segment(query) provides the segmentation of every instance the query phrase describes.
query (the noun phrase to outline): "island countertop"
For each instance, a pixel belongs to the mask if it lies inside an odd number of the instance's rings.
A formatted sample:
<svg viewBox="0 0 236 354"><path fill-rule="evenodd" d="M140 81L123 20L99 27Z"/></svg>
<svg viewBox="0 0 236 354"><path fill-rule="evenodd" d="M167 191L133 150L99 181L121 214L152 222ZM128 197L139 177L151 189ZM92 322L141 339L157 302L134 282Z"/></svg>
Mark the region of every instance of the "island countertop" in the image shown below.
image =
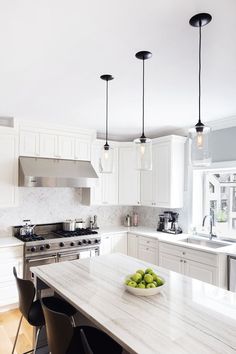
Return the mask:
<svg viewBox="0 0 236 354"><path fill-rule="evenodd" d="M36 276L77 308L83 314L117 341L130 353L149 354L190 354L223 354L236 353L236 294L182 275L121 254L113 254L102 256L30 268ZM148 297L137 297L125 291L123 284L125 276L134 272L138 269L143 269L151 266L156 273L165 278L166 286L160 294Z"/></svg>

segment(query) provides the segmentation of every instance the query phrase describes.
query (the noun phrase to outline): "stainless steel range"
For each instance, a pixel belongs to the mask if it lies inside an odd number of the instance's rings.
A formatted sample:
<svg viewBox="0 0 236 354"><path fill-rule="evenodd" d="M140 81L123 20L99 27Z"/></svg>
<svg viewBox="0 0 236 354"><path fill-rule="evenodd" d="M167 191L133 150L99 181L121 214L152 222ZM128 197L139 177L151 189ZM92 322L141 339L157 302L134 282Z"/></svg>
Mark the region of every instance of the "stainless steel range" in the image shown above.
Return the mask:
<svg viewBox="0 0 236 354"><path fill-rule="evenodd" d="M32 279L33 275L30 271L30 267L59 262L78 259L91 257L99 255L100 244L101 240L97 232L88 228L78 229L74 231L62 231L63 223L57 223L53 224L36 225L32 234L21 235L22 226L17 226L13 228L14 232L14 236L24 242L24 279Z"/></svg>

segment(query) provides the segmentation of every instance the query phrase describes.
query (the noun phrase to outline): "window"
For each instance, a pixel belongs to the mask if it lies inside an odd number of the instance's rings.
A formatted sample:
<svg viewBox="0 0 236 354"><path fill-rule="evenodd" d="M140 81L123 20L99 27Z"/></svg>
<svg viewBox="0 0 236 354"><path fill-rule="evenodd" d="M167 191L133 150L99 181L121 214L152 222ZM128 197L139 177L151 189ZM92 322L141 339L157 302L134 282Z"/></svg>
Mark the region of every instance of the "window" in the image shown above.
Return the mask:
<svg viewBox="0 0 236 354"><path fill-rule="evenodd" d="M202 189L204 194L203 199L204 200L203 205L204 214L212 216L216 234L220 235L231 236L236 236L236 171L228 172L223 171L219 172L211 172L207 171L203 173L203 181L205 188Z"/></svg>

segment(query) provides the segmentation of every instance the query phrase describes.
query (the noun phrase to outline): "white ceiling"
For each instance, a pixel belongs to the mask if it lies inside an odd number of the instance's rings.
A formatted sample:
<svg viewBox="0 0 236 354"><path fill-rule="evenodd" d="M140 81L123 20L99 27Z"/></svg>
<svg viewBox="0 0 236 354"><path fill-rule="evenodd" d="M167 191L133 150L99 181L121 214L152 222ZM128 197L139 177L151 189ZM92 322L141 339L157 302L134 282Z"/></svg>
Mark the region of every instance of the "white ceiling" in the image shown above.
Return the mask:
<svg viewBox="0 0 236 354"><path fill-rule="evenodd" d="M60 124L68 124L97 129L99 133L104 133L105 83L99 79L100 74L111 73L115 78L110 85L110 132L115 137L130 138L140 134L141 118L141 62L135 58L135 53L140 50L150 50L154 55L146 64L146 133L153 136L195 123L197 114L197 55L198 31L188 25L189 18L199 12L210 12L214 20L203 31L203 122L236 116L236 0L89 0L1 0L0 7L0 116L11 116L30 121L42 121Z"/></svg>

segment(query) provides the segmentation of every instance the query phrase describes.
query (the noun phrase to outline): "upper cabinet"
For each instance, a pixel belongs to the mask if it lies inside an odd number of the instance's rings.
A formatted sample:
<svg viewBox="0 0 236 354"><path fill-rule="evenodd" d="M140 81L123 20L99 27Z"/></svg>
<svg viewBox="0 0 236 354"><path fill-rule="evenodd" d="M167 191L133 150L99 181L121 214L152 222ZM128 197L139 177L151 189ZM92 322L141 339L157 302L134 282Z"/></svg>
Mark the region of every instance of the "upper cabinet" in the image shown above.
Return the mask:
<svg viewBox="0 0 236 354"><path fill-rule="evenodd" d="M167 208L181 208L183 205L184 177L184 154L186 138L178 136L166 136L168 137L158 138L153 140L153 167L152 171L141 171L141 204L143 205Z"/></svg>
<svg viewBox="0 0 236 354"><path fill-rule="evenodd" d="M140 205L140 172L136 170L134 154L134 150L133 143L120 143L119 152L119 205Z"/></svg>
<svg viewBox="0 0 236 354"><path fill-rule="evenodd" d="M87 200L86 204L90 203L96 205L118 205L118 148L112 144L111 144L114 150L113 170L112 173L100 173L100 166L101 150L104 143L103 141L98 141L92 145L91 160L93 166L98 176L98 180L96 186L91 189L90 201Z"/></svg>
<svg viewBox="0 0 236 354"><path fill-rule="evenodd" d="M17 202L17 180L18 172L17 174L18 158L18 136L13 128L0 128L0 189L0 207L9 207L16 206Z"/></svg>
<svg viewBox="0 0 236 354"><path fill-rule="evenodd" d="M91 144L94 138L94 133L86 130L80 130L68 129L68 130L56 128L45 128L40 127L23 125L20 129L20 156L30 156L51 158L72 159L89 161L91 158Z"/></svg>

